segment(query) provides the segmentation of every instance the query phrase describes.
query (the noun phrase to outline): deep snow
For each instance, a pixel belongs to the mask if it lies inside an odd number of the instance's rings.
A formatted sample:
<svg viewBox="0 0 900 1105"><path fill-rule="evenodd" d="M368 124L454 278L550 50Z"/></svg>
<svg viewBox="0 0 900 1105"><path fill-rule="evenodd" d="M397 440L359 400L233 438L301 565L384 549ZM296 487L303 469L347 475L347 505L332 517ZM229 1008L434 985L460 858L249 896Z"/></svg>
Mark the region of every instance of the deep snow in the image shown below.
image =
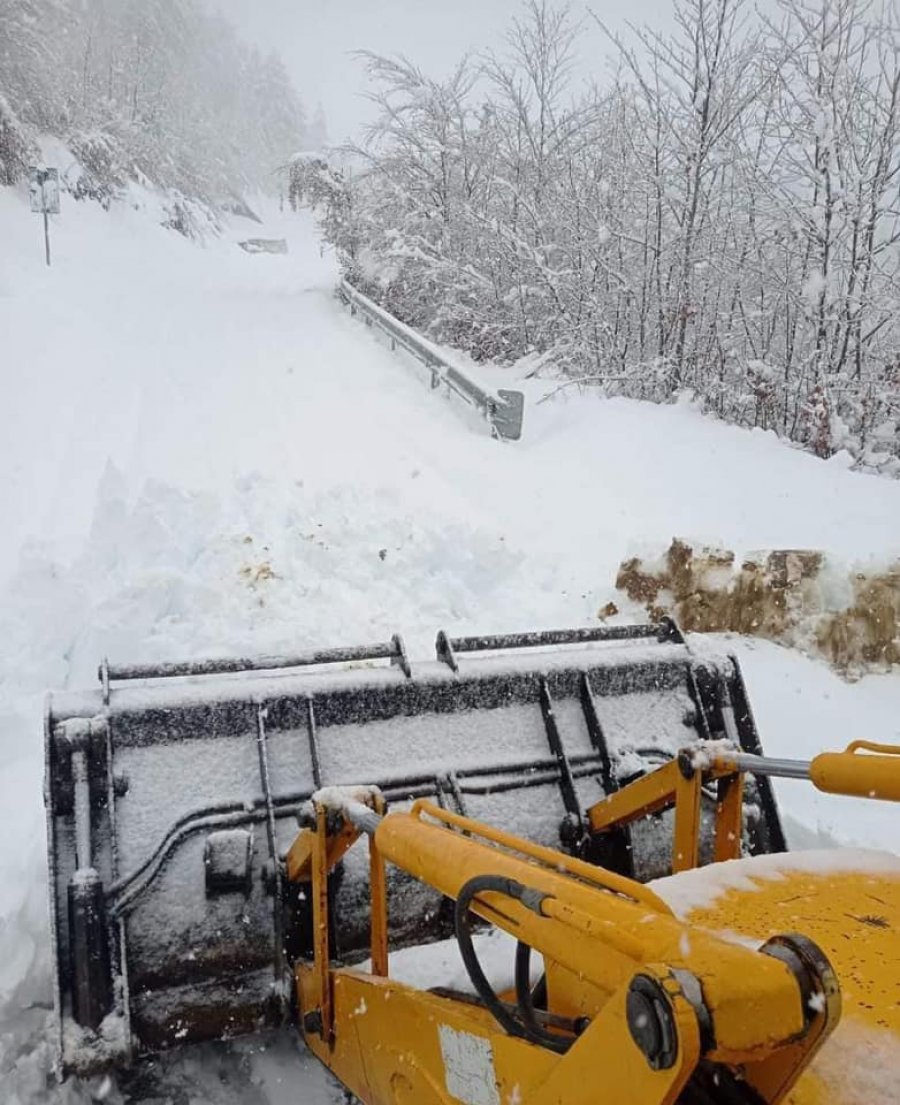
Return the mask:
<svg viewBox="0 0 900 1105"><path fill-rule="evenodd" d="M517 446L498 444L456 405L430 392L414 364L395 357L343 311L332 295L335 271L306 218L272 212L264 230L236 219L225 238L199 247L157 227L150 195L108 212L64 198L63 215L53 223L55 267L44 269L39 224L19 194L0 188L0 509L5 524L0 549L0 802L0 1101L14 1103L82 1100L87 1087L48 1088L44 1032L49 986L41 793L41 696L46 687L90 684L101 655L133 660L372 641L401 630L413 656L429 653L436 628L489 632L591 623L611 592L622 557L666 545L676 535L744 550L770 546L821 547L837 559L882 561L900 552L900 483L854 473L780 445L770 434L740 431L704 418L689 407L584 399L569 392L526 410L526 436ZM766 643L736 641L767 752L802 757L857 737L900 741L900 678L876 675L848 686L818 663ZM316 1103L332 1100L325 1078L285 1037L267 1044L203 1049L167 1061L156 1099ZM896 811L822 796L790 784L778 789L796 841L821 843L821 837L896 848ZM233 242L245 234L288 237L290 254L247 256ZM542 386L528 381L532 401Z"/></svg>

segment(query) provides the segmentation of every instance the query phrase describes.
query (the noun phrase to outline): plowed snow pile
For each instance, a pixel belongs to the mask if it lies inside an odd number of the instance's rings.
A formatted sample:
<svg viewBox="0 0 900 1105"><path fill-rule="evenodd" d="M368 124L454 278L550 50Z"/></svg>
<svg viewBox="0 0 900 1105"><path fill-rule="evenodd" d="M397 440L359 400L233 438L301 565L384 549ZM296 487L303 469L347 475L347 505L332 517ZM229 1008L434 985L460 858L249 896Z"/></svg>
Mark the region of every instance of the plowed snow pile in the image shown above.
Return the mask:
<svg viewBox="0 0 900 1105"><path fill-rule="evenodd" d="M151 208L122 205L108 213L68 201L54 230L55 266L43 268L39 225L20 196L0 188L0 512L0 826L0 1102L82 1102L93 1091L115 1102L123 1091L110 1084L52 1086L44 1037L50 987L41 788L41 697L46 688L92 684L98 659L143 660L369 642L402 631L412 656L428 653L436 629L495 632L591 623L608 597L622 557L681 535L738 549L769 547L821 548L848 561L896 556L900 549L900 483L856 474L787 448L766 434L742 432L704 419L690 408L563 398L526 410L526 438L517 446L498 445L344 313L330 292L336 275L305 220L275 214L261 234L289 238L288 256L249 256L224 239L199 247L157 227ZM772 754L804 756L855 737L900 740L900 677L875 675L848 686L820 665L770 645L737 643L764 741ZM194 1050L150 1071L133 1091L147 1101L318 1103L339 1099L287 1036L260 1044ZM786 787L779 792L798 840L837 838L867 845L896 846L896 813Z"/></svg>

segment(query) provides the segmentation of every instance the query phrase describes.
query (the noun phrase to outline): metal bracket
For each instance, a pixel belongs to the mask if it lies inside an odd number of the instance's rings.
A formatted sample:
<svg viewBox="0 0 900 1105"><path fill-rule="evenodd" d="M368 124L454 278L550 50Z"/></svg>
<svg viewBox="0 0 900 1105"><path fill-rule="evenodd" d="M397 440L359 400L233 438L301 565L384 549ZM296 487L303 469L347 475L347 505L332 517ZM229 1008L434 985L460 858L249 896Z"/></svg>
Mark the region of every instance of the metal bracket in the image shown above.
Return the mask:
<svg viewBox="0 0 900 1105"><path fill-rule="evenodd" d="M458 673L459 669L459 665L454 653L451 641L445 631L440 630L437 635L435 644L436 658L447 665L454 673Z"/></svg>

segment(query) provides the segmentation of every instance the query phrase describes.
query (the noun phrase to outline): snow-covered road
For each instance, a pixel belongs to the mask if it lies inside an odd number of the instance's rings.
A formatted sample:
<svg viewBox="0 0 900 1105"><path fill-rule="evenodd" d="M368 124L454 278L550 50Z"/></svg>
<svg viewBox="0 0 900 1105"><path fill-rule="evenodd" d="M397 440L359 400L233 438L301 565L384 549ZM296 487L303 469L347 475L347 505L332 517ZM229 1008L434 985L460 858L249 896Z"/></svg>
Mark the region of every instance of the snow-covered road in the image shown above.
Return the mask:
<svg viewBox="0 0 900 1105"><path fill-rule="evenodd" d="M335 272L304 217L273 214L265 230L246 223L202 249L158 228L147 211L68 204L54 232L56 266L42 268L39 229L20 197L0 188L0 506L5 538L0 544L0 988L0 1102L78 1101L86 1088L47 1089L43 1027L49 991L41 788L40 696L47 687L90 683L101 655L131 660L367 642L401 630L413 655L428 651L436 628L490 632L591 623L608 597L621 558L679 535L745 549L774 546L819 547L850 561L900 552L900 483L862 476L784 447L767 434L742 432L705 419L689 408L565 398L528 408L525 440L502 446L451 403L429 392L414 366L396 358L344 312L331 293ZM764 741L774 754L802 755L858 737L900 740L900 678L874 676L848 687L821 665L769 645L737 642ZM266 1051L209 1049L177 1059L160 1084L196 1103L224 1100L220 1072L236 1087L234 1101L328 1101L321 1076L309 1069L308 1098L278 1091L278 1080L300 1060L283 1038ZM802 831L896 847L896 813L784 790L782 796ZM288 256L248 256L233 245L236 236L288 236Z"/></svg>

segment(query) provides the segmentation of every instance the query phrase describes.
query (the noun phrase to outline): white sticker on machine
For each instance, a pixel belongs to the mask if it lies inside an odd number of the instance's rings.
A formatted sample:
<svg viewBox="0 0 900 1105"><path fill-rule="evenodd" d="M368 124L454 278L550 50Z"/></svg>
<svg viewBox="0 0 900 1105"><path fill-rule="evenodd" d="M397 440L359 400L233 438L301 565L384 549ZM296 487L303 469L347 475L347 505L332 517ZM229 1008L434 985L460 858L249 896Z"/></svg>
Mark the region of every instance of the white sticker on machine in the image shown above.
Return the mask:
<svg viewBox="0 0 900 1105"><path fill-rule="evenodd" d="M447 1092L465 1105L501 1105L497 1087L492 1049L489 1040L472 1034L456 1030L446 1025L439 1025L440 1043L444 1066Z"/></svg>

